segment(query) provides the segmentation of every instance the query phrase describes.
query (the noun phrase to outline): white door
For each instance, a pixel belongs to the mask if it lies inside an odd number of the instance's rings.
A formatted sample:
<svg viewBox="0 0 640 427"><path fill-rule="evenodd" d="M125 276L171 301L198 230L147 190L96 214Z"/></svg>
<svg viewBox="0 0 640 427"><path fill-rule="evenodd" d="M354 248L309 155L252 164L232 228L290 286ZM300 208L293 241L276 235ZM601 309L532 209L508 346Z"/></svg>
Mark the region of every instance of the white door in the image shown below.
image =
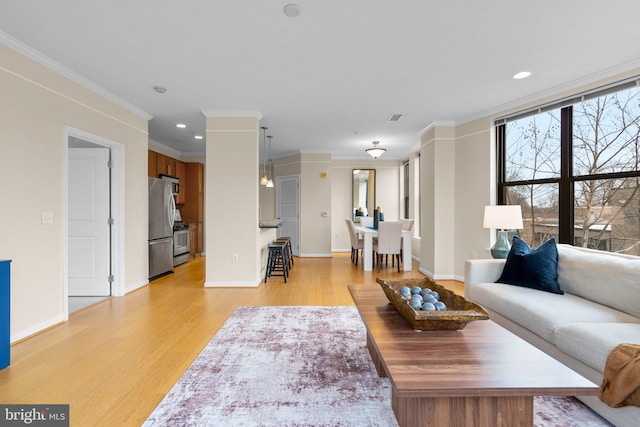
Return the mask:
<svg viewBox="0 0 640 427"><path fill-rule="evenodd" d="M110 272L110 231L109 220L110 212L109 148L69 148L68 173L68 296L111 296L109 276Z"/></svg>
<svg viewBox="0 0 640 427"><path fill-rule="evenodd" d="M291 238L292 250L294 255L299 256L299 175L292 176L276 177L276 184L277 206L277 217L282 223L278 230L278 236L286 236Z"/></svg>

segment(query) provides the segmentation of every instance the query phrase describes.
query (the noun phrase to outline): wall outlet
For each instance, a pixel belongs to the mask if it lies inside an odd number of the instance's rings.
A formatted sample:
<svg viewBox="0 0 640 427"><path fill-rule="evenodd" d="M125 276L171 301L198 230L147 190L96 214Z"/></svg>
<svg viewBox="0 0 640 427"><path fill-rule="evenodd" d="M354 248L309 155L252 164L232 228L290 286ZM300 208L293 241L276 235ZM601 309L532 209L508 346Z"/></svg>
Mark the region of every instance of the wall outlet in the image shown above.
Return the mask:
<svg viewBox="0 0 640 427"><path fill-rule="evenodd" d="M232 257L233 263L238 263L239 261L239 255L236 253L234 253Z"/></svg>

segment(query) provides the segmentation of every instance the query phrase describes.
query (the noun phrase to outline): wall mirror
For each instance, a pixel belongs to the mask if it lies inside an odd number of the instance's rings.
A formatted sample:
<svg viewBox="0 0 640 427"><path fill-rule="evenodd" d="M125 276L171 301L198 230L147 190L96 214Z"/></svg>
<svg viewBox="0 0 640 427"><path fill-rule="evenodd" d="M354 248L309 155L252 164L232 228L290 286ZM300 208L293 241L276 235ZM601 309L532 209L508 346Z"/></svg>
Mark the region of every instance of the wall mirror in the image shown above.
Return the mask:
<svg viewBox="0 0 640 427"><path fill-rule="evenodd" d="M373 216L373 212L375 208L375 169L353 169L352 180L352 215L354 222L360 222L360 217L365 216Z"/></svg>

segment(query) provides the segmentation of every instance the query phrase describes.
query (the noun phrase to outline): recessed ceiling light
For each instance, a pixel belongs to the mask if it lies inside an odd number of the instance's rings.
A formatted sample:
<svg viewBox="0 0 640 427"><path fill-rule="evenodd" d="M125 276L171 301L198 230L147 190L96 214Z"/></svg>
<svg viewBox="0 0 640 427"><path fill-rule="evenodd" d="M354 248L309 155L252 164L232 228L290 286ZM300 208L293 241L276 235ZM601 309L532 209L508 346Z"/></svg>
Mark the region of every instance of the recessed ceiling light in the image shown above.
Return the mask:
<svg viewBox="0 0 640 427"><path fill-rule="evenodd" d="M513 76L514 79L523 79L529 77L531 74L531 72L525 71L521 71L523 72L519 72L514 75Z"/></svg>
<svg viewBox="0 0 640 427"><path fill-rule="evenodd" d="M289 17L294 18L299 16L301 12L301 9L299 5L295 4L288 4L284 6L283 11L285 15Z"/></svg>
<svg viewBox="0 0 640 427"><path fill-rule="evenodd" d="M159 86L154 86L153 88L155 92L160 93L158 94L163 94L165 93L167 89L163 87Z"/></svg>
<svg viewBox="0 0 640 427"><path fill-rule="evenodd" d="M186 129L186 124L182 123L177 123L175 126L178 128L184 129L185 127Z"/></svg>
<svg viewBox="0 0 640 427"><path fill-rule="evenodd" d="M194 139L198 140L202 140L203 138L203 136L199 135L194 135Z"/></svg>

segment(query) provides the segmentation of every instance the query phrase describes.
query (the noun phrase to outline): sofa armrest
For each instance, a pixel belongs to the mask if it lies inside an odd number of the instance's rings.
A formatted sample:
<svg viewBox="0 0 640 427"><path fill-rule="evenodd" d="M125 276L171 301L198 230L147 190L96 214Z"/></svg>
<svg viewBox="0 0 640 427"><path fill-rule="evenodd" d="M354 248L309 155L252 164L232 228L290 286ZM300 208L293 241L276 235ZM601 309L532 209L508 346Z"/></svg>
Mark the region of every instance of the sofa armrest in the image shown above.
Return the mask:
<svg viewBox="0 0 640 427"><path fill-rule="evenodd" d="M468 299L468 289L474 285L481 283L493 283L499 278L503 270L506 260L504 259L477 259L473 260L467 260L465 264L464 291L465 295Z"/></svg>

